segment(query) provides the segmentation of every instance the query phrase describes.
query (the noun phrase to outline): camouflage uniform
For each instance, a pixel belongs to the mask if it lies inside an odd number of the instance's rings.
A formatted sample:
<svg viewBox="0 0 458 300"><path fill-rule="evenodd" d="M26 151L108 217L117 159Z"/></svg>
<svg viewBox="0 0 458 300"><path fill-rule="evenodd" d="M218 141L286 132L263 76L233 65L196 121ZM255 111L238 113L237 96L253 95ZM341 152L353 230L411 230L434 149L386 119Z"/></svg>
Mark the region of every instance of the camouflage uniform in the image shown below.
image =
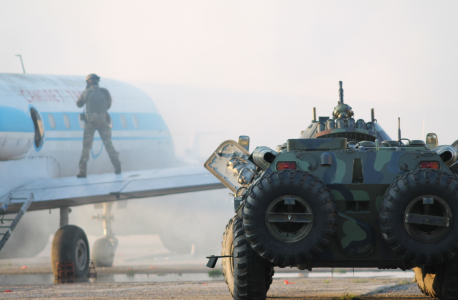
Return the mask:
<svg viewBox="0 0 458 300"><path fill-rule="evenodd" d="M80 173L77 177L85 177L87 170L87 162L89 159L89 153L92 147L94 134L96 130L98 131L104 144L111 161L115 168L115 173L119 174L121 171L121 165L116 151L111 140L111 131L109 119L108 110L111 106L112 99L107 89L99 88L98 84L92 84L82 93L77 102L77 107L83 107L86 103L86 122L84 130L83 148L80 162L79 163Z"/></svg>

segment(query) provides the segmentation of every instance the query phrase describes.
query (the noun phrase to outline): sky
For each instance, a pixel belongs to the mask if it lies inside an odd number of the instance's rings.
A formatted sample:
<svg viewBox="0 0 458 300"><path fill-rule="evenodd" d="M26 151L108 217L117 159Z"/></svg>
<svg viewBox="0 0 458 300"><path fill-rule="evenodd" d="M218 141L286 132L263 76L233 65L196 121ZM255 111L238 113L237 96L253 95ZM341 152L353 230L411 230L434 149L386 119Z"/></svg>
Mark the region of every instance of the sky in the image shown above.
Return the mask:
<svg viewBox="0 0 458 300"><path fill-rule="evenodd" d="M177 153L183 153L197 135L207 140L206 148L215 147L225 139L236 139L238 135L249 134L253 144L273 147L299 135L308 125L312 117L312 107L317 107L318 115L329 116L338 100L338 80L344 81L345 102L353 107L356 118L370 119L370 109L374 107L377 120L393 139L397 134L397 118L400 117L403 137L423 140L422 133L437 132L441 144L449 144L458 138L454 125L458 96L458 1L356 1L289 1L215 1L135 1L0 0L0 73L22 73L17 53L22 55L27 73L81 75L96 73L102 77L117 79L137 85L150 94L176 138Z"/></svg>

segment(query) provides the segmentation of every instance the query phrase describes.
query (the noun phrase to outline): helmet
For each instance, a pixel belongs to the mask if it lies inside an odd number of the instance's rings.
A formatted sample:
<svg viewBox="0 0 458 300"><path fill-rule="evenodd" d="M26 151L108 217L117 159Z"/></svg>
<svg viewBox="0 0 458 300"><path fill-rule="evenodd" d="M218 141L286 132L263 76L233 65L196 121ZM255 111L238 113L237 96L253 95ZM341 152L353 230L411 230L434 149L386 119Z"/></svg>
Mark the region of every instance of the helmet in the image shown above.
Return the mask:
<svg viewBox="0 0 458 300"><path fill-rule="evenodd" d="M90 74L86 77L86 81L93 80L98 82L100 79L100 77L95 74Z"/></svg>

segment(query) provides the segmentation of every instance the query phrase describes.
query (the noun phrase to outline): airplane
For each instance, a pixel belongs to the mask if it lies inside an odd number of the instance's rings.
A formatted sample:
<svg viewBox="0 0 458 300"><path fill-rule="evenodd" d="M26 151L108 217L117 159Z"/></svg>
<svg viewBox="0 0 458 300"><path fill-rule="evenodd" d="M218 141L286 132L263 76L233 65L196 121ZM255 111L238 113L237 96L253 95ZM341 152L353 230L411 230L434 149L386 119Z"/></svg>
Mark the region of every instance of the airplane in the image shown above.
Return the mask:
<svg viewBox="0 0 458 300"><path fill-rule="evenodd" d="M173 139L165 122L149 96L136 87L117 80L102 78L101 85L109 90L113 100L110 111L113 143L119 154L123 173L116 175L99 135L96 133L89 163L87 178L77 178L79 160L81 155L84 123L81 118L81 109L76 106L77 99L85 88L85 76L21 74L12 74L0 73L0 219L3 231L0 235L0 251L26 212L59 208L60 212L60 226L53 239L51 258L54 276L58 276L61 267L71 265L77 278L88 274L90 255L89 246L85 232L79 227L69 224L69 214L73 206L95 204L103 207L103 214L99 216L104 225L104 237L95 242L92 257L96 266L111 267L118 242L112 230L111 211L113 202L122 200L175 194L224 188L222 184L202 167L180 167L170 168L175 159ZM33 224L27 226L41 226Z"/></svg>

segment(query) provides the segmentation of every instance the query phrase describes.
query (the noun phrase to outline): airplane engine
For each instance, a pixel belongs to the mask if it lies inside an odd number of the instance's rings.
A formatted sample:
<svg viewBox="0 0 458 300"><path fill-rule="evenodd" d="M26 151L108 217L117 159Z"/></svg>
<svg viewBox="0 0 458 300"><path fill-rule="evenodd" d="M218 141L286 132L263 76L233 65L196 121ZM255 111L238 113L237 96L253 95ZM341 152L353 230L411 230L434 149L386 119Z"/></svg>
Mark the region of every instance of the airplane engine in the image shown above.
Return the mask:
<svg viewBox="0 0 458 300"><path fill-rule="evenodd" d="M35 136L35 129L34 122L30 116L26 112L12 107L0 106L0 160L2 161L19 159L23 157L33 145Z"/></svg>

